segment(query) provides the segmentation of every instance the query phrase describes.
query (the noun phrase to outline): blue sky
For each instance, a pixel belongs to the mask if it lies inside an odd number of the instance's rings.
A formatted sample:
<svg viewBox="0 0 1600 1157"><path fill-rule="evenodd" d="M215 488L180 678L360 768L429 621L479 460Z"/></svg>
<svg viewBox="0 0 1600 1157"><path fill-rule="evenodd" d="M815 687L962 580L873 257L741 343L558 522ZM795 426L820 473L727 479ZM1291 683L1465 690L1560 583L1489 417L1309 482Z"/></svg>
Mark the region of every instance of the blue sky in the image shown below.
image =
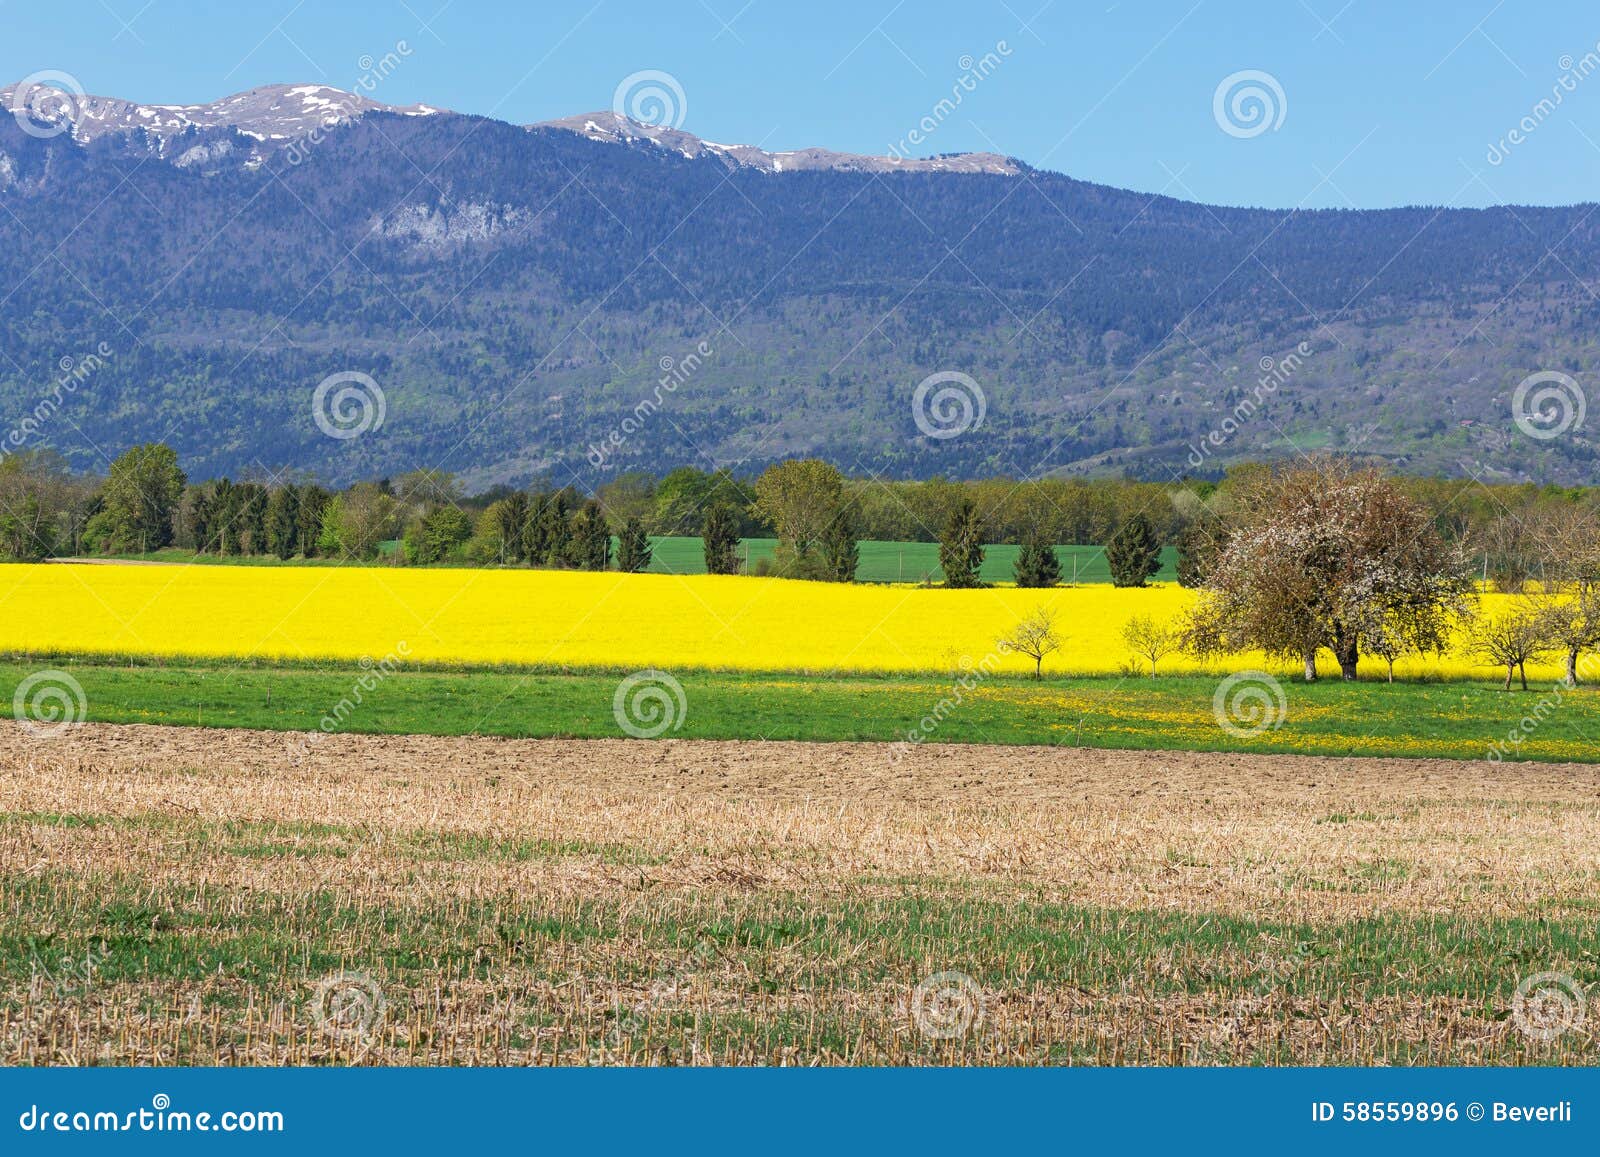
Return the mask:
<svg viewBox="0 0 1600 1157"><path fill-rule="evenodd" d="M1515 203L1563 204L1600 199L1600 70L1582 74L1600 59L1600 10L1595 4L1298 0L1264 3L1005 0L939 3L856 0L515 3L462 0L370 0L366 3L280 0L224 5L168 0L90 0L69 5L0 0L0 75L8 82L47 68L71 74L88 92L156 103L195 103L264 83L312 81L352 89L368 60L399 60L371 95L389 103L423 102L523 123L611 107L620 81L645 69L668 73L682 90L682 127L709 139L782 149L816 145L881 155L930 123L913 153L993 150L1088 180L1212 203L1320 207ZM1266 94L1269 125L1245 119L1256 105L1246 99L1235 119L1229 98L1241 85ZM1217 98L1223 79L1244 72L1267 75L1243 78ZM939 110L966 77L958 108Z"/></svg>

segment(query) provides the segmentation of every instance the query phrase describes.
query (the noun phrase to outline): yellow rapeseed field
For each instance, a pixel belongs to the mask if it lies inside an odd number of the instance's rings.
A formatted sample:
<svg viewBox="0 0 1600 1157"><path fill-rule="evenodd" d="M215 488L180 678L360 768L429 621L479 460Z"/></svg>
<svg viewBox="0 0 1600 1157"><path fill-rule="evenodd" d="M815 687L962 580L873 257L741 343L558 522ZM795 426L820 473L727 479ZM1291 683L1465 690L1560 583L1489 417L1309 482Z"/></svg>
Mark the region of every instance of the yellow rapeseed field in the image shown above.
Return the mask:
<svg viewBox="0 0 1600 1157"><path fill-rule="evenodd" d="M902 586L824 584L764 578L506 570L110 565L0 565L0 651L23 652L378 660L393 653L413 662L807 671L950 671L995 654L996 637L1038 606L1053 607L1067 645L1046 661L1046 673L1116 673L1133 660L1119 636L1125 622L1136 613L1170 620L1192 603L1193 593L1170 583L1133 591L1098 584L1038 591L1005 587L963 592ZM1406 661L1398 672L1494 675L1482 662L1459 656ZM1009 672L1031 670L1031 661L1009 653L990 660ZM1197 670L1194 661L1176 655L1163 662L1163 674ZM1264 659L1246 656L1229 660L1229 668Z"/></svg>

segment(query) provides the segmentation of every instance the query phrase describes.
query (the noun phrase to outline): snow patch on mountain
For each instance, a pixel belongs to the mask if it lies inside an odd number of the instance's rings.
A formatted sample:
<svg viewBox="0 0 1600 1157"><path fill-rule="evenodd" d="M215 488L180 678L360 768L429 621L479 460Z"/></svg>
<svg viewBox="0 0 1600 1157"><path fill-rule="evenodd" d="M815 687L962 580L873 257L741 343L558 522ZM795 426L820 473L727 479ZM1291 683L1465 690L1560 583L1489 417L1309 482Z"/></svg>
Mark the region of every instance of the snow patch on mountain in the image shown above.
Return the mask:
<svg viewBox="0 0 1600 1157"><path fill-rule="evenodd" d="M924 158L904 158L845 153L819 148L772 152L747 144L725 144L705 140L682 130L650 125L614 112L596 112L525 126L531 130L547 129L571 132L599 142L661 148L692 159L709 155L732 167L749 168L769 173L821 170L888 173L895 172L961 172L1016 176L1023 171L1017 160L994 153L962 153Z"/></svg>
<svg viewBox="0 0 1600 1157"><path fill-rule="evenodd" d="M80 145L111 137L188 169L225 161L251 167L261 164L262 152L220 148L216 138L231 131L262 143L268 152L376 112L417 117L453 115L427 104L393 106L323 84L261 86L204 105L140 104L116 98L69 95L46 103L39 113ZM671 152L688 159L711 158L727 166L771 173L822 170L874 173L937 172L1019 175L1024 169L1018 160L993 153L963 153L921 158L859 155L818 148L771 152L754 145L713 143L681 130L646 124L610 110L523 126L530 131L568 131L596 141ZM0 110L11 110L17 102L19 85L0 88Z"/></svg>
<svg viewBox="0 0 1600 1157"><path fill-rule="evenodd" d="M115 98L87 95L50 103L48 115L70 122L72 139L83 145L106 136L125 136L145 140L155 155L166 156L171 140L193 130L232 129L260 140L286 141L378 111L411 116L436 116L441 110L423 105L393 106L325 85L270 85L247 90L208 104L188 105L146 105ZM0 109L13 109L18 86L0 87Z"/></svg>

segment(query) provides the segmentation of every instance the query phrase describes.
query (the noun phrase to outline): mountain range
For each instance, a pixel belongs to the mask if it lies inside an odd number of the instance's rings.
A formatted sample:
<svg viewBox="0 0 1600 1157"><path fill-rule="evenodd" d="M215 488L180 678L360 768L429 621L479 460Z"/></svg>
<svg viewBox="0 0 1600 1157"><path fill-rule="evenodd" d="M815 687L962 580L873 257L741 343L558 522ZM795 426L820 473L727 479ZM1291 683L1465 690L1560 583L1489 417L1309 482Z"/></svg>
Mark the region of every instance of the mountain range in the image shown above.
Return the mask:
<svg viewBox="0 0 1600 1157"><path fill-rule="evenodd" d="M544 478L589 488L624 470L725 466L748 473L777 458L816 453L853 472L895 477L1127 473L1149 478L1216 474L1234 461L1334 448L1378 456L1406 469L1470 477L1595 482L1596 443L1581 413L1600 328L1598 206L1315 210L1217 207L1097 185L988 152L906 159L722 144L606 111L527 126L310 85L261 87L205 106L151 105L83 95L1 88L0 198L0 450L49 443L89 470L136 440L169 441L195 477L306 471L334 483L433 465L479 486ZM1513 420L1532 403L1565 406L1553 430ZM364 410L354 430L325 411L340 402Z"/></svg>

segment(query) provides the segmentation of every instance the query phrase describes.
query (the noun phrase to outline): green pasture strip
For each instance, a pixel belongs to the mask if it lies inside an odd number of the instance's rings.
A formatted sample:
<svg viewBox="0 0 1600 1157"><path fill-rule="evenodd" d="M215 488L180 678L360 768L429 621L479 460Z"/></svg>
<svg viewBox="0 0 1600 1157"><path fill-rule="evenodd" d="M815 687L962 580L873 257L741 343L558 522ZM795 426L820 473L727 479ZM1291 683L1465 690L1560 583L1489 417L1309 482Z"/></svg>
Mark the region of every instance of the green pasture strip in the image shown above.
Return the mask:
<svg viewBox="0 0 1600 1157"><path fill-rule="evenodd" d="M1509 694L1488 683L1298 683L1282 679L1284 716L1259 734L1234 734L1219 724L1213 705L1219 680L1205 677L1028 679L996 676L962 688L953 677L820 677L686 671L676 676L684 700L664 738L901 741L913 734L933 742L1063 745L1112 748L1466 758L1600 762L1600 690L1547 687ZM408 669L385 674L347 663L316 668L210 663L128 666L64 658L0 661L0 694L45 667L60 667L80 683L91 721L365 733L605 738L626 737L613 708L620 674Z"/></svg>

